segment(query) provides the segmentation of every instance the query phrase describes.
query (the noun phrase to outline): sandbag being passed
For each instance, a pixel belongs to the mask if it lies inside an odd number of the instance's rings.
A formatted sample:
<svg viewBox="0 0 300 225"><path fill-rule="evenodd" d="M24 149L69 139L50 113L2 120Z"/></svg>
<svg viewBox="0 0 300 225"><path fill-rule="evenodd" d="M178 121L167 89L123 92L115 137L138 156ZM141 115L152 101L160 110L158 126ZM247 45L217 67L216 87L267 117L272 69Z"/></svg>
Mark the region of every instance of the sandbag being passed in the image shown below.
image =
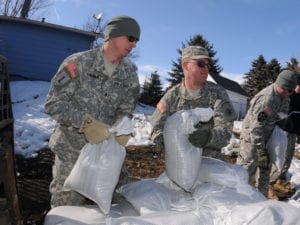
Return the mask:
<svg viewBox="0 0 300 225"><path fill-rule="evenodd" d="M121 170L126 154L125 148L117 143L113 134L109 139L97 144L91 144L87 143L82 149L78 158L70 174L64 184L65 188L74 190L97 203L101 211L105 214L109 212L111 205L112 198L114 190L118 182Z"/></svg>
<svg viewBox="0 0 300 225"><path fill-rule="evenodd" d="M275 164L279 172L280 172L283 166L285 159L288 142L287 136L286 132L279 127L277 126L275 126L271 136L268 141L267 144L266 148L268 149L270 155L270 159L273 164Z"/></svg>
<svg viewBox="0 0 300 225"><path fill-rule="evenodd" d="M194 125L200 122L205 122L209 121L214 114L212 108L196 108L189 110L181 110L175 113L168 118L164 127L163 133L165 148L165 160L166 172L169 178L178 185L186 191L190 191L196 179L198 174L201 161L202 152L202 148L198 148L194 146L190 143L187 136L195 130Z"/></svg>

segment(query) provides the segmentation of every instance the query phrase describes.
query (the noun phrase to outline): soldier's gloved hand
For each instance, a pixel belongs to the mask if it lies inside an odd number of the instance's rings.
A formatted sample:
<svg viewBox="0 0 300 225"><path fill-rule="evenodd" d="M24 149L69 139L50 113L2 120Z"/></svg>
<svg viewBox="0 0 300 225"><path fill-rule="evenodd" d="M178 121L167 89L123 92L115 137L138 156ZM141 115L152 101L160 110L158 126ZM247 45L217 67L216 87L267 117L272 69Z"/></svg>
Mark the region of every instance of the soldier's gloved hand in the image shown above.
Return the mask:
<svg viewBox="0 0 300 225"><path fill-rule="evenodd" d="M205 147L210 141L212 137L212 134L210 130L206 129L204 129L198 128L197 130L190 134L188 140L189 138L190 143L197 147Z"/></svg>
<svg viewBox="0 0 300 225"><path fill-rule="evenodd" d="M79 132L83 132L88 142L92 144L97 144L110 137L110 133L108 129L109 129L110 126L102 122L97 120L92 116L89 114L85 114L83 118L83 121L79 130Z"/></svg>
<svg viewBox="0 0 300 225"><path fill-rule="evenodd" d="M130 139L131 135L121 135L116 137L116 141L121 145L125 147L126 146L129 139Z"/></svg>
<svg viewBox="0 0 300 225"><path fill-rule="evenodd" d="M266 168L264 169L268 168L269 164L269 157L267 151L268 150L257 149L258 161L258 166L262 168Z"/></svg>

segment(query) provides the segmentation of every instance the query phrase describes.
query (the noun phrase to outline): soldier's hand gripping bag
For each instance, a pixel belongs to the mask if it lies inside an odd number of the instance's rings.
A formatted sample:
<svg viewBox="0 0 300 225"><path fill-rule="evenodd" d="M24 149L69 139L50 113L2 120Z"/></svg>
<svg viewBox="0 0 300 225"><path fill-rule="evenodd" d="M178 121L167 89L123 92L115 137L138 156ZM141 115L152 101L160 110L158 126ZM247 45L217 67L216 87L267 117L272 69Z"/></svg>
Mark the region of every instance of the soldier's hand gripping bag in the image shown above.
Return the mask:
<svg viewBox="0 0 300 225"><path fill-rule="evenodd" d="M104 214L108 214L110 210L113 193L118 182L122 166L125 159L126 152L125 148L116 142L115 135L111 135L110 138L98 144L92 144L88 143L83 147L77 160L70 174L65 181L64 186L67 189L71 189L83 195L96 203L100 209Z"/></svg>

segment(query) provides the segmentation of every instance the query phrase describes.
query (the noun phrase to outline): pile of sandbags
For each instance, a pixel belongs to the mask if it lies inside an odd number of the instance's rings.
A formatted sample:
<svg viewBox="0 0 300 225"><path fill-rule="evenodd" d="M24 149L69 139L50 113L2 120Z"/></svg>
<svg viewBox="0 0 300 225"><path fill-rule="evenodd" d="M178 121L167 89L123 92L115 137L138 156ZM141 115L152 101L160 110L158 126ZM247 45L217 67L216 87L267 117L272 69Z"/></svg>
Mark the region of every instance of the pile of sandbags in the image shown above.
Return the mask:
<svg viewBox="0 0 300 225"><path fill-rule="evenodd" d="M277 225L299 224L300 218L300 209L286 203L268 200L260 193L248 184L248 174L242 167L215 159L201 156L201 149L192 147L188 140L188 134L193 132L194 124L200 121L199 118L208 120L211 115L207 109L197 109L188 111L183 110L172 115L167 121L164 134L166 149L166 171L157 178L149 179L144 179L124 185L117 190L125 199L122 203L112 206L107 215L102 212L98 206L61 206L53 209L47 214L44 225L98 225L102 224L113 225L160 225L164 224L181 225L227 225L262 224Z"/></svg>

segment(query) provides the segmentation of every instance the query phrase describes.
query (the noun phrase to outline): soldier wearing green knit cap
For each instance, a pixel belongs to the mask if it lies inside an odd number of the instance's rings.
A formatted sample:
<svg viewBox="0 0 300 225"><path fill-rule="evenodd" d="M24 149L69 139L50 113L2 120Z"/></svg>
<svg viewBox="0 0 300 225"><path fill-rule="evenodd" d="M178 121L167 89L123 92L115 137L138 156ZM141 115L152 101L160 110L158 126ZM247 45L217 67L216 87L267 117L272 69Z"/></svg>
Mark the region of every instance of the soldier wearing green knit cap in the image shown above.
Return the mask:
<svg viewBox="0 0 300 225"><path fill-rule="evenodd" d="M136 65L126 57L136 46L140 38L140 27L136 20L130 17L122 15L114 17L109 21L104 30L105 38L103 46L86 51L73 54L66 58L59 67L51 82L51 86L46 100L45 109L48 114L58 123L49 141L49 146L55 155L55 163L53 167L53 179L50 185L51 201L51 207L63 205L81 205L86 203L86 198L75 191L65 190L63 187L65 181L73 167L83 146L87 143L96 144L100 143L110 137L109 128L118 121L126 116L131 116L138 100L140 87L138 78ZM116 141L121 145L126 145L130 135L121 135L116 137ZM119 181L120 185L128 182L128 175L124 166Z"/></svg>
<svg viewBox="0 0 300 225"><path fill-rule="evenodd" d="M281 115L287 114L289 110L290 97L297 85L297 74L288 70L283 70L278 76L275 82L263 89L252 98L250 102L250 106L242 124L241 139L241 145L237 160L237 164L241 165L248 171L250 182L255 181L256 188L268 198L271 165L269 153L266 148L267 143L276 125L276 122L281 119ZM258 171L258 176L255 176L257 169Z"/></svg>

